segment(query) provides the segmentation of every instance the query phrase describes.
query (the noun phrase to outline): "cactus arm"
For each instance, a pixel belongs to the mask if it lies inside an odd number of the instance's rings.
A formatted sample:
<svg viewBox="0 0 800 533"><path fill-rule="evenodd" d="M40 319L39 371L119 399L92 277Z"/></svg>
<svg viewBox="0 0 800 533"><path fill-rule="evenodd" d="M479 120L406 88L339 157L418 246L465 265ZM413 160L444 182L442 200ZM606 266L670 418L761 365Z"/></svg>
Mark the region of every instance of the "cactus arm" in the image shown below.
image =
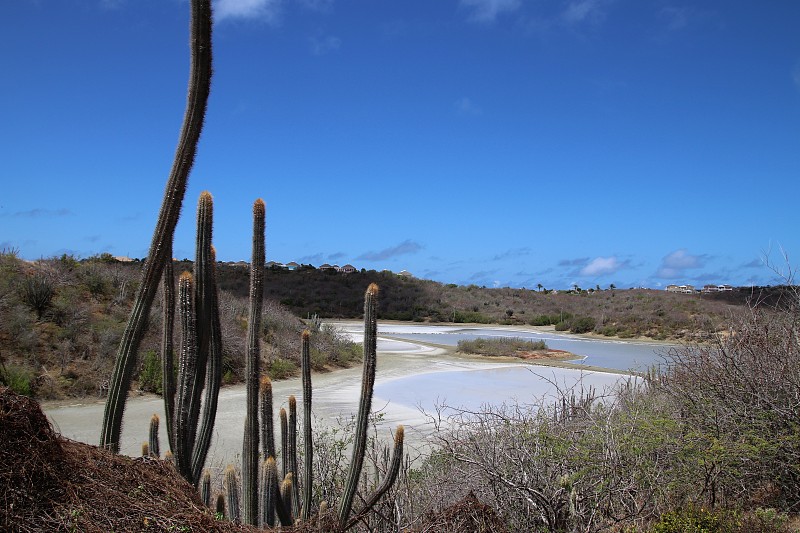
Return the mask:
<svg viewBox="0 0 800 533"><path fill-rule="evenodd" d="M289 427L289 467L292 477L291 514L295 517L299 516L299 487L295 480L297 476L297 404L295 396L291 395L289 398L289 419L288 423Z"/></svg>
<svg viewBox="0 0 800 533"><path fill-rule="evenodd" d="M209 471L205 470L202 475L200 486L201 499L206 507L210 509L211 501L211 475Z"/></svg>
<svg viewBox="0 0 800 533"><path fill-rule="evenodd" d="M275 524L275 517L276 495L278 489L277 476L277 466L274 456L269 456L263 464L260 488L261 493L260 524L263 527L267 526L272 528Z"/></svg>
<svg viewBox="0 0 800 533"><path fill-rule="evenodd" d="M263 200L257 199L253 207L253 235L250 288L250 309L247 334L248 340L248 351L246 361L246 413L242 460L243 492L243 519L246 524L256 525L258 516L258 473L259 445L258 407L259 371L260 361L259 338L263 301L263 280L265 259L264 242L265 218L265 206Z"/></svg>
<svg viewBox="0 0 800 533"><path fill-rule="evenodd" d="M262 376L259 391L260 399L261 435L263 454L265 458L276 457L274 434L272 390L271 380L266 376Z"/></svg>
<svg viewBox="0 0 800 533"><path fill-rule="evenodd" d="M302 506L300 518L304 520L309 519L311 512L311 504L313 476L313 451L311 417L312 394L310 360L310 332L307 330L302 333L301 365L303 398L303 412L304 466L302 487L303 491Z"/></svg>
<svg viewBox="0 0 800 533"><path fill-rule="evenodd" d="M174 342L175 298L174 271L170 245L170 252L165 264L162 281L163 291L163 324L162 347L162 394L164 403L165 419L169 450L175 450L174 435L174 419L175 393L176 387L174 370Z"/></svg>
<svg viewBox="0 0 800 533"><path fill-rule="evenodd" d="M193 276L188 272L184 272L179 278L179 308L182 336L179 365L175 430L175 454L177 467L182 476L194 484L191 478L191 454L192 448L189 440L190 410L192 387L196 370L196 318L194 310L193 287Z"/></svg>
<svg viewBox="0 0 800 533"><path fill-rule="evenodd" d="M364 356L361 395L356 425L352 456L348 476L338 510L338 520L340 529L344 529L348 521L361 472L366 448L369 417L374 386L376 365L377 321L377 304L378 286L373 283L368 288L365 295L364 318Z"/></svg>
<svg viewBox="0 0 800 533"><path fill-rule="evenodd" d="M214 264L212 254L213 216L213 199L209 191L203 191L200 195L197 207L196 250L194 266L194 293L196 320L197 350L196 374L193 384L190 405L189 440L191 449L195 449L195 444L203 389L205 385L205 381L211 332ZM198 475L202 467L197 471Z"/></svg>
<svg viewBox="0 0 800 533"><path fill-rule="evenodd" d="M283 479L290 471L288 426L287 413L285 409L281 408L279 412L279 416L281 436L281 475Z"/></svg>
<svg viewBox="0 0 800 533"><path fill-rule="evenodd" d="M204 121L212 74L211 18L211 0L192 0L190 30L191 66L186 109L179 141L151 243L150 248L132 310L118 349L104 413L100 441L101 446L118 452L125 406L140 343L145 331L149 314L165 264L171 253L171 245L185 192L189 174L193 165L197 146Z"/></svg>
<svg viewBox="0 0 800 533"><path fill-rule="evenodd" d="M159 418L157 414L153 414L150 421L149 432L149 451L151 456L158 458L160 457L160 445L158 432L159 430Z"/></svg>
<svg viewBox="0 0 800 533"><path fill-rule="evenodd" d="M211 300L211 324L209 340L210 351L208 359L208 371L206 375L206 379L203 412L200 428L193 452L192 461L193 478L198 479L206 460L210 446L214 427L222 378L222 338L216 280L216 253L212 246L211 253L210 282L211 286L210 296Z"/></svg>
<svg viewBox="0 0 800 533"><path fill-rule="evenodd" d="M294 491L293 486L293 476L291 472L286 475L286 476L281 485L281 496L283 500L283 505L288 523L284 523L282 518L281 522L283 526L291 526L293 522L293 511L294 506L293 499L293 495Z"/></svg>
<svg viewBox="0 0 800 533"><path fill-rule="evenodd" d="M224 471L223 486L225 493L226 505L228 512L228 517L231 522L239 522L240 518L240 502L238 482L235 470L232 465L228 465Z"/></svg>
<svg viewBox="0 0 800 533"><path fill-rule="evenodd" d="M384 479L380 486L372 493L360 511L349 520L344 529L349 529L365 516L377 503L384 494L389 490L396 480L403 458L404 428L401 424L397 429L394 439L394 445L391 463Z"/></svg>

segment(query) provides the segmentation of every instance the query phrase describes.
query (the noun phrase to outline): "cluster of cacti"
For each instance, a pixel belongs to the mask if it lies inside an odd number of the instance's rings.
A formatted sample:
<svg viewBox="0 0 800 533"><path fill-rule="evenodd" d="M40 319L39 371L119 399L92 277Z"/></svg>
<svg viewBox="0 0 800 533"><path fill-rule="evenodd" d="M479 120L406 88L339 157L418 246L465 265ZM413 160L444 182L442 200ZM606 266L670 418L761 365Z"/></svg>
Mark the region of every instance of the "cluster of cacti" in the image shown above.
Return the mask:
<svg viewBox="0 0 800 533"><path fill-rule="evenodd" d="M221 339L215 275L215 254L211 245L212 203L210 194L202 193L198 209L197 251L193 275L185 272L180 277L178 296L182 335L177 382L174 377L173 331L175 300L172 261L172 243L205 115L211 77L211 0L191 0L191 69L186 111L177 149L131 314L119 346L105 409L100 444L117 452L119 448L122 420L138 352L160 280L164 285L163 389L166 427L170 442L164 458L173 462L186 479L198 485L211 441L221 378ZM254 206L253 250L246 368L247 406L242 464L244 500L240 496L235 468L227 467L224 477L225 500L217 498L217 511L238 522L273 524L276 516L282 525L291 525L297 518L310 519L312 512L312 479L311 388L308 332L303 333L302 365L305 462L302 483L297 476L297 406L293 396L289 403L289 415L281 408L282 482L278 478L273 431L271 388L268 381L261 383L261 402L264 457L259 492L259 337L263 291L264 245L264 203L259 199ZM352 514L353 501L363 465L376 366L376 317L377 285L369 286L365 300L364 370L352 462L337 514L339 530L347 529L366 514L395 480L403 447L403 426L396 431L393 464L386 478L358 513ZM150 439L143 447L144 455L159 455L158 416L151 420ZM205 504L210 505L210 475L202 479L201 490ZM328 508L326 502L320 502L319 516Z"/></svg>
<svg viewBox="0 0 800 533"><path fill-rule="evenodd" d="M289 412L282 408L279 413L281 440L281 472L278 476L272 419L272 387L268 378L261 378L260 385L261 436L263 447L263 460L257 495L260 508L254 521L248 520L245 515L244 521L253 525L274 526L276 521L285 526L291 525L297 520L307 520L312 517L313 449L311 422L310 334L306 330L302 336L301 371L302 375L304 424L303 433L304 465L302 483L299 484L297 454L297 403L294 396L288 397ZM377 332L377 286L373 284L368 288L365 298L364 362L359 410L357 417L352 459L337 516L336 528L342 531L351 527L371 510L394 483L402 463L404 432L402 425L397 428L391 462L386 476L356 513L352 512L355 495L359 482L366 452L368 425L375 379ZM253 441L247 436L254 431L252 423L258 424L258 419L245 422L245 440ZM320 502L319 513L328 506L325 502ZM250 498L245 492L243 502ZM243 491L253 490L251 485Z"/></svg>

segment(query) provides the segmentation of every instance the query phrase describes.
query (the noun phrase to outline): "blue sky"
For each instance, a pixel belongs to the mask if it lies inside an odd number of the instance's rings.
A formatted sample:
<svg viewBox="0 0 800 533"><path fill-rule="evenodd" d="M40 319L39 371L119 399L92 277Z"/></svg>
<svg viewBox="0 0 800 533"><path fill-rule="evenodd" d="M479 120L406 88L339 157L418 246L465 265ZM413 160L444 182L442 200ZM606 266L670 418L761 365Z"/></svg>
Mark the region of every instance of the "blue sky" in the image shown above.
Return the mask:
<svg viewBox="0 0 800 533"><path fill-rule="evenodd" d="M267 258L284 262L355 264L356 268L408 270L417 276L451 283L521 287L665 286L670 283L770 284L776 279L762 260L797 266L800 249L796 207L800 184L800 2L584 0L220 0L215 3L215 72L206 123L176 236L175 256L192 256L195 206L200 192L209 189L215 197L215 244L220 260L249 259L251 202L260 197L267 203ZM184 0L14 0L5 3L0 23L0 249L17 249L28 260L69 253L84 257L101 252L138 257L146 255L183 115L188 72L188 3Z"/></svg>

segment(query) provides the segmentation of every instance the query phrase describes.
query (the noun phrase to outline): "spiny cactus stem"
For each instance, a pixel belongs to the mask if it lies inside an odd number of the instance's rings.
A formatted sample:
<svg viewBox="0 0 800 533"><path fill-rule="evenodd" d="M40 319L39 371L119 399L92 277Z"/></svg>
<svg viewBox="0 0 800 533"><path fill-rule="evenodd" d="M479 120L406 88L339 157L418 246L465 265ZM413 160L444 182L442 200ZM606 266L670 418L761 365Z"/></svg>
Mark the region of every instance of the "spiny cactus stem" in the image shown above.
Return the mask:
<svg viewBox="0 0 800 533"><path fill-rule="evenodd" d="M247 524L256 525L258 518L258 478L259 442L258 403L260 360L259 342L263 301L263 282L265 258L265 206L263 200L257 199L253 206L253 232L250 289L250 307L247 336L248 340L248 349L245 366L246 380L246 413L242 460L243 491L244 501L243 509L244 520Z"/></svg>
<svg viewBox="0 0 800 533"><path fill-rule="evenodd" d="M312 392L310 356L310 332L306 330L302 333L301 348L301 364L303 399L303 435L304 465L302 489L303 489L302 508L300 514L300 518L305 520L310 518L313 476L313 450L311 420Z"/></svg>
<svg viewBox="0 0 800 533"><path fill-rule="evenodd" d="M294 395L289 395L289 418L288 422L289 438L289 467L292 478L292 495L291 499L292 507L292 516L299 517L299 487L295 480L297 479L297 468L298 464L297 459L297 403Z"/></svg>
<svg viewBox="0 0 800 533"><path fill-rule="evenodd" d="M151 456L158 458L160 457L159 425L159 418L157 414L153 414L150 421L149 434L149 451Z"/></svg>
<svg viewBox="0 0 800 533"><path fill-rule="evenodd" d="M205 464L211 442L215 421L222 378L222 338L216 278L216 252L212 245L210 252L210 265L208 269L208 280L210 303L210 313L209 352L207 360L207 369L203 409L197 438L194 447L192 457L192 478L197 480Z"/></svg>
<svg viewBox="0 0 800 533"><path fill-rule="evenodd" d="M278 491L277 472L277 467L275 458L270 455L262 465L262 473L260 487L261 494L260 523L262 527L266 526L271 527L275 525L275 517L276 495Z"/></svg>
<svg viewBox="0 0 800 533"><path fill-rule="evenodd" d="M370 496L361 510L349 520L345 528L348 529L355 525L360 520L375 506L383 495L389 490L396 480L398 474L403 460L404 426L400 425L395 432L393 453L389 467L383 481L380 485Z"/></svg>
<svg viewBox="0 0 800 533"><path fill-rule="evenodd" d="M272 387L271 380L266 376L262 376L259 389L261 417L261 426L262 446L264 457L267 458L276 456L274 434Z"/></svg>
<svg viewBox="0 0 800 533"><path fill-rule="evenodd" d="M225 471L223 481L223 486L226 497L226 506L228 510L228 516L230 521L235 522L239 522L240 518L240 502L238 482L235 470L232 465L228 465Z"/></svg>
<svg viewBox="0 0 800 533"><path fill-rule="evenodd" d="M289 459L289 445L287 411L282 407L279 412L279 418L281 434L281 475L283 479L290 472Z"/></svg>
<svg viewBox="0 0 800 533"><path fill-rule="evenodd" d="M201 499L206 507L210 508L211 502L211 475L209 471L205 470L202 476L200 486Z"/></svg>
<svg viewBox="0 0 800 533"><path fill-rule="evenodd" d="M174 414L176 387L175 376L174 346L175 296L175 285L171 246L170 244L169 252L164 268L162 281L163 293L163 321L162 344L162 392L164 404L165 419L169 450L175 450L174 433Z"/></svg>
<svg viewBox="0 0 800 533"><path fill-rule="evenodd" d="M179 472L193 484L191 465L192 446L189 439L190 431L190 410L193 380L195 376L197 355L196 346L196 319L194 311L193 286L193 276L188 272L184 272L179 278L179 306L182 335L180 362L178 380L176 424L176 448L175 453Z"/></svg>
<svg viewBox="0 0 800 533"><path fill-rule="evenodd" d="M211 0L192 0L190 26L191 62L187 104L178 145L145 265L130 316L118 349L104 414L100 445L118 452L123 416L139 346L145 331L150 311L166 261L170 256L175 227L179 217L189 175L194 162L197 145L203 125L212 76Z"/></svg>
<svg viewBox="0 0 800 533"><path fill-rule="evenodd" d="M354 439L351 463L338 511L338 520L340 529L344 529L349 520L350 513L360 477L366 449L368 425L375 379L377 335L377 304L378 286L373 283L368 288L365 295L364 316L364 357L360 403L356 423L356 433Z"/></svg>

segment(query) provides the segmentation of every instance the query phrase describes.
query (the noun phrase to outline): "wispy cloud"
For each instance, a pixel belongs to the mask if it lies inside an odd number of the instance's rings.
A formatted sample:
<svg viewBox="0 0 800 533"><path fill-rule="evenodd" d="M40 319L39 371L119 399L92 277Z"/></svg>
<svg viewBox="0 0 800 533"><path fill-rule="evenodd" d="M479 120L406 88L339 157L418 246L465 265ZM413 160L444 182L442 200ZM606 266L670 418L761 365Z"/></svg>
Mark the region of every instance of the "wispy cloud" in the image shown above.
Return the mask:
<svg viewBox="0 0 800 533"><path fill-rule="evenodd" d="M317 254L307 255L299 258L299 262L303 264L314 264L318 265L324 262L324 257L322 253L315 253Z"/></svg>
<svg viewBox="0 0 800 533"><path fill-rule="evenodd" d="M411 240L407 240L393 247L387 248L377 252L371 251L363 254L356 259L360 260L381 261L393 258L398 256L415 253L423 249L423 245Z"/></svg>
<svg viewBox="0 0 800 533"><path fill-rule="evenodd" d="M513 248L506 251L502 253L496 255L491 259L497 261L508 259L516 258L529 255L531 252L531 248L527 247L521 247L519 248Z"/></svg>
<svg viewBox="0 0 800 533"><path fill-rule="evenodd" d="M49 209L36 208L30 210L13 212L7 215L5 214L0 215L1 216L9 216L17 218L46 218L72 216L74 214L69 209L63 208L53 210Z"/></svg>
<svg viewBox="0 0 800 533"><path fill-rule="evenodd" d="M495 21L498 15L504 12L511 12L517 10L521 5L521 0L461 0L461 5L470 10L469 20L475 22L486 23L490 23Z"/></svg>
<svg viewBox="0 0 800 533"><path fill-rule="evenodd" d="M559 267L581 266L585 266L589 261L589 257L582 257L584 258L568 259L563 259L558 262Z"/></svg>
<svg viewBox="0 0 800 533"><path fill-rule="evenodd" d="M259 20L271 23L277 23L280 17L282 6L282 0L219 0L214 10L214 15L217 21L221 21L227 19L244 19Z"/></svg>
<svg viewBox="0 0 800 533"><path fill-rule="evenodd" d="M592 277L603 276L614 274L623 269L630 267L630 260L621 261L617 258L612 256L613 257L598 257L592 260L579 271L579 275Z"/></svg>
<svg viewBox="0 0 800 533"><path fill-rule="evenodd" d="M604 0L575 0L570 2L562 13L562 17L567 23L574 24L582 23L588 21L599 21L604 15L602 8L604 4Z"/></svg>
<svg viewBox="0 0 800 533"><path fill-rule="evenodd" d="M326 36L324 37L313 37L309 38L309 43L311 51L314 55L321 56L337 50L341 47L341 39L334 36Z"/></svg>
<svg viewBox="0 0 800 533"><path fill-rule="evenodd" d="M343 252L335 252L335 253L328 255L328 260L335 261L343 258L347 255Z"/></svg>
<svg viewBox="0 0 800 533"><path fill-rule="evenodd" d="M334 2L334 0L299 0L299 4L308 9L314 11L325 13L332 11Z"/></svg>
<svg viewBox="0 0 800 533"><path fill-rule="evenodd" d="M755 259L745 264L741 265L741 268L756 268L760 269L764 268L766 264L764 260L760 259Z"/></svg>
<svg viewBox="0 0 800 533"><path fill-rule="evenodd" d="M674 279L686 276L686 270L702 268L710 257L706 255L696 255L690 254L684 249L678 249L665 256L656 274L657 277L665 279Z"/></svg>
<svg viewBox="0 0 800 533"><path fill-rule="evenodd" d="M685 7L665 6L659 12L659 16L666 21L667 28L674 31L686 28L689 24L694 11L694 9L690 7Z"/></svg>
<svg viewBox="0 0 800 533"><path fill-rule="evenodd" d="M475 104L470 98L466 97L462 97L455 102L454 105L457 112L462 115L478 115L482 114L482 109Z"/></svg>

